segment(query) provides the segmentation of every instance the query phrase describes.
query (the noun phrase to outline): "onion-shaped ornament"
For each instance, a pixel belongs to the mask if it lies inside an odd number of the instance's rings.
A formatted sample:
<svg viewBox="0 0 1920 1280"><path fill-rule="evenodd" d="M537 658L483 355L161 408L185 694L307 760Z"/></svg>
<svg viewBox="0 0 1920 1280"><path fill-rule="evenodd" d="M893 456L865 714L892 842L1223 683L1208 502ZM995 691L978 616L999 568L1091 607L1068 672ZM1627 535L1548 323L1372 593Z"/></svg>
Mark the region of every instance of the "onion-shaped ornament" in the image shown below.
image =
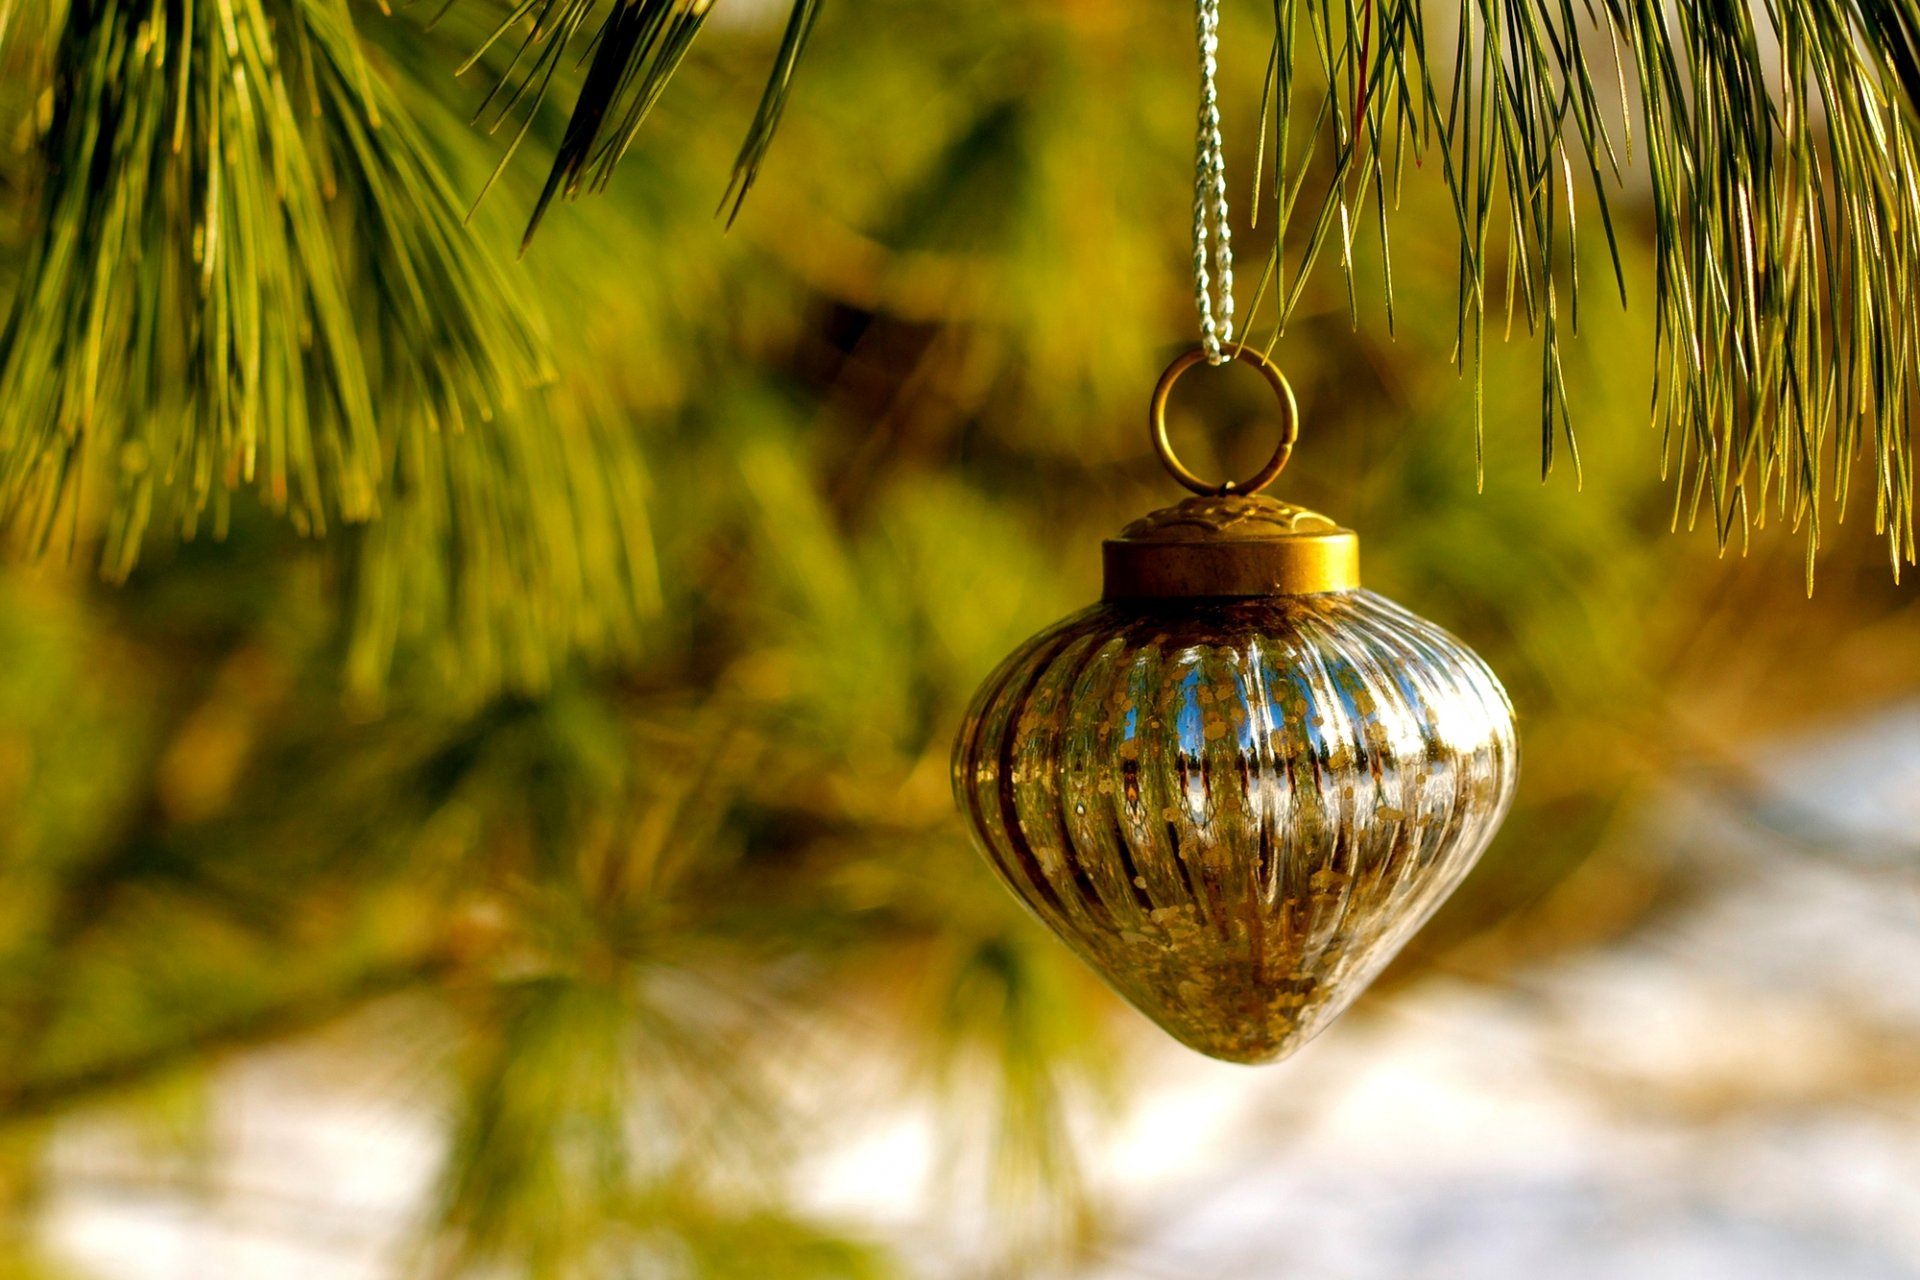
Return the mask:
<svg viewBox="0 0 1920 1280"><path fill-rule="evenodd" d="M1198 496L1145 517L1105 544L1105 599L1030 639L981 686L957 739L953 765L956 798L989 862L1017 897L1131 1003L1184 1044L1216 1058L1253 1064L1281 1059L1316 1034L1358 995L1472 867L1502 821L1518 777L1511 703L1490 669L1455 637L1359 585L1357 536L1323 516L1257 494L1285 466L1298 427L1292 396L1278 370L1256 352L1241 350L1277 390L1285 419L1281 445L1262 473L1246 482L1210 487L1182 467L1167 442L1163 410L1173 382L1203 356L1193 351L1169 368L1153 398L1152 430L1162 462Z"/></svg>

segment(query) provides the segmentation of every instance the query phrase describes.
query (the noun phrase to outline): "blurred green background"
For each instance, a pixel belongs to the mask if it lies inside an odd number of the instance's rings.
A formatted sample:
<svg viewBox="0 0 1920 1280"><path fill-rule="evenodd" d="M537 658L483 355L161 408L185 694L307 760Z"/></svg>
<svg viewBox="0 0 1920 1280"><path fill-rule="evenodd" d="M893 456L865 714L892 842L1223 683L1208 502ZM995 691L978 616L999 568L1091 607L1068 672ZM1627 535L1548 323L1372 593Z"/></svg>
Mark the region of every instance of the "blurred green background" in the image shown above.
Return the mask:
<svg viewBox="0 0 1920 1280"><path fill-rule="evenodd" d="M7 564L0 586L0 1275L295 1275L188 1247L175 1261L72 1227L74 1196L157 1195L184 1207L255 1203L222 1172L249 1072L269 1071L282 1110L331 1090L393 1100L416 1127L414 1175L367 1169L351 1214L397 1214L374 1251L308 1239L310 1274L790 1277L1104 1273L1137 1223L1102 1179L1101 1143L1168 1069L1164 1048L991 880L950 808L946 752L969 693L1005 652L1098 593L1098 540L1179 494L1151 460L1141 414L1153 379L1194 329L1188 259L1193 71L1184 5L842 0L827 7L766 170L731 232L712 215L784 14L735 0L717 17L605 195L557 208L520 262L517 231L564 121L551 106L472 224L553 336L554 381L447 449L512 448L522 507L471 516L501 540L461 545L411 508L310 541L242 495L225 539L153 536L124 586L95 575L105 516L81 521L75 550ZM1815 858L1844 838L1768 784L1769 746L1859 723L1920 693L1920 615L1860 512L1828 534L1809 601L1798 534L1771 527L1722 556L1709 531L1676 534L1650 415L1652 242L1631 186L1618 204L1632 307L1591 289L1565 360L1582 465L1539 478L1539 357L1523 334L1489 357L1485 491L1476 492L1471 380L1453 366L1456 236L1438 177L1410 170L1396 227L1394 332L1379 303L1377 251L1359 250L1356 324L1340 273L1324 265L1276 350L1303 408L1303 439L1278 492L1361 531L1368 584L1463 636L1500 672L1518 708L1525 762L1517 807L1483 864L1362 1006L1324 1039L1339 1042L1440 980L1524 1003L1528 975L1624 946L1714 891L1718 851L1785 839ZM375 62L464 198L477 193L503 142L466 126L486 76L451 74L489 24L485 7L458 5L429 33L422 13L353 12ZM809 1198L806 1171L865 1115L921 1115L942 1177L919 1205L881 1223ZM1202 473L1246 471L1268 447L1259 379L1243 370L1189 378L1178 439ZM1266 39L1262 5L1228 8L1228 162L1244 209ZM10 289L34 219L23 77L5 101L18 141L2 159ZM1920 1071L1839 1072L1843 1105L1914 1113ZM109 1171L72 1154L75 1133L125 1140ZM1268 243L1241 223L1244 296ZM1670 819L1678 795L1714 803L1718 821ZM1605 279L1604 245L1583 244L1588 276Z"/></svg>

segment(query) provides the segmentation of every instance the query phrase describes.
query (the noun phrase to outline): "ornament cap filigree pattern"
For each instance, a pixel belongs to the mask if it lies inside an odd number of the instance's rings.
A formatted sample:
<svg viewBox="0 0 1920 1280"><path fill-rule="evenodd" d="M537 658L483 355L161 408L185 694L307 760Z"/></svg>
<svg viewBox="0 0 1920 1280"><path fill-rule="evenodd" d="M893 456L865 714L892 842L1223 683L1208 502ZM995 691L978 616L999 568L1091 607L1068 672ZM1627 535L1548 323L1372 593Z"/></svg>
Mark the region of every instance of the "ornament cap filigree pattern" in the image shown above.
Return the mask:
<svg viewBox="0 0 1920 1280"><path fill-rule="evenodd" d="M1120 535L1120 540L1136 542L1257 541L1308 534L1344 532L1334 520L1322 514L1261 495L1206 495L1189 498L1171 507L1159 509L1127 525Z"/></svg>

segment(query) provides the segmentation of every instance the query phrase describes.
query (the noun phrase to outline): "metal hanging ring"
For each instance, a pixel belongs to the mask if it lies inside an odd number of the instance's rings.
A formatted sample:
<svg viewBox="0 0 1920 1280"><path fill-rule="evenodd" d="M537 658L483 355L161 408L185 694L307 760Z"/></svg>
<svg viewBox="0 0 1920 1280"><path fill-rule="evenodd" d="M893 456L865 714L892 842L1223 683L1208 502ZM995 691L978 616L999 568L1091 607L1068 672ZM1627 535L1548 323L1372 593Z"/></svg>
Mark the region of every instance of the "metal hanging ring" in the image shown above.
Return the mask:
<svg viewBox="0 0 1920 1280"><path fill-rule="evenodd" d="M1245 480L1211 484L1199 478L1178 459L1169 440L1166 411L1174 384L1192 367L1209 362L1205 347L1196 347L1180 355L1163 373L1150 401L1149 423L1155 452L1166 470L1182 485L1200 495L1256 494L1278 477L1288 462L1298 437L1299 416L1296 402L1288 382L1276 364L1260 351L1242 344L1233 350L1234 358L1257 369L1272 388L1280 404L1282 416L1280 440L1272 456L1258 472Z"/></svg>

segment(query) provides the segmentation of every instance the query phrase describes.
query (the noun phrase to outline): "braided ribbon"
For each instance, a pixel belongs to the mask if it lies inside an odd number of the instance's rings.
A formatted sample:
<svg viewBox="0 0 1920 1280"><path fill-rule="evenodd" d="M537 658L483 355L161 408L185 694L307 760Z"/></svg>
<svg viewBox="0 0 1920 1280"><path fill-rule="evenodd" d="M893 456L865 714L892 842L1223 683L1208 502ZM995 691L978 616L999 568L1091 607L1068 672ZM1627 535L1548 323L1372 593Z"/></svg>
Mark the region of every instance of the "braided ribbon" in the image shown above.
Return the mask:
<svg viewBox="0 0 1920 1280"><path fill-rule="evenodd" d="M1220 0L1196 0L1196 26L1201 74L1201 88L1196 145L1193 260L1202 345L1209 364L1220 365L1230 359L1224 348L1234 340L1233 268L1226 177L1217 86Z"/></svg>

